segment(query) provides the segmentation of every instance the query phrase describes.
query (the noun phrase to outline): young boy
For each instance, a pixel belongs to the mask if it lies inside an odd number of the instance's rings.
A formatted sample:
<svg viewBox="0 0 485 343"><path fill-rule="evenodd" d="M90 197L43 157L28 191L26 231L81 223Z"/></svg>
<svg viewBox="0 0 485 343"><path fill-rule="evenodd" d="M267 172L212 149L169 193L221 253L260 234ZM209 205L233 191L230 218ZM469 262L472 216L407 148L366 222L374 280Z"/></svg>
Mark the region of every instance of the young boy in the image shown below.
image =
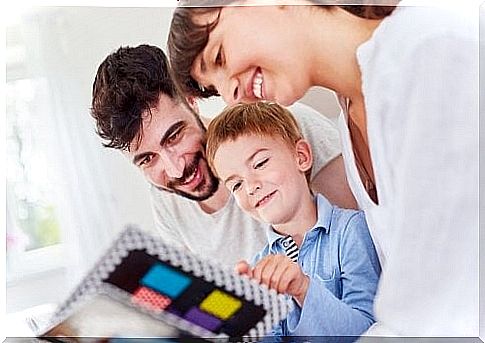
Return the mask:
<svg viewBox="0 0 485 343"><path fill-rule="evenodd" d="M285 293L292 297L294 308L286 319L275 330L276 335L313 336L358 336L367 330L374 321L373 302L380 272L380 264L362 212L342 209L332 206L321 194L313 195L309 187L307 176L312 166L312 154L310 145L303 139L296 122L289 111L275 103L258 102L250 104L240 104L227 108L210 123L207 134L207 161L223 183L233 194L239 206L256 219L269 224L267 246L255 258L256 264L252 268L245 260L237 264L236 270L281 293Z"/></svg>

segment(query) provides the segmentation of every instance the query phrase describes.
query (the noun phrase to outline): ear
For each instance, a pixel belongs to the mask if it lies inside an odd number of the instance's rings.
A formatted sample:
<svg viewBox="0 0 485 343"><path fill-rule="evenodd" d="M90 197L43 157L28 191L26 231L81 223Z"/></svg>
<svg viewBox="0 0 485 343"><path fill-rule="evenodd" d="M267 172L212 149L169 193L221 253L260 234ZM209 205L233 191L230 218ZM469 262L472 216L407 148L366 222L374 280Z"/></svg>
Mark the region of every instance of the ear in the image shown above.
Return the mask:
<svg viewBox="0 0 485 343"><path fill-rule="evenodd" d="M187 96L189 97L186 97L186 101L195 113L200 114L196 98L191 96Z"/></svg>
<svg viewBox="0 0 485 343"><path fill-rule="evenodd" d="M313 158L310 144L305 140L304 139L300 139L296 144L295 148L296 156L296 160L298 169L303 172L306 172L311 169L313 161Z"/></svg>

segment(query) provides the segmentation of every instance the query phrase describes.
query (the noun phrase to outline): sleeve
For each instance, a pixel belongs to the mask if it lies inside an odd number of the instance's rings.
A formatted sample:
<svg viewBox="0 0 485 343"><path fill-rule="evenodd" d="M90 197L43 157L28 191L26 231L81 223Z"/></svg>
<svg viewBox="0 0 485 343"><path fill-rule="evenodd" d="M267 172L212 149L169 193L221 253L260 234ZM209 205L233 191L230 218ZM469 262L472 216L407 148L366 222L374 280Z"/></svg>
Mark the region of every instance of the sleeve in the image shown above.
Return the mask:
<svg viewBox="0 0 485 343"><path fill-rule="evenodd" d="M284 321L285 320L281 321L272 328L270 336L266 336L259 342L264 343L271 343L282 342L281 337L285 335L283 329L284 325ZM261 259L270 254L270 249L269 245L266 245L264 249L253 257L250 263L250 264L253 268Z"/></svg>
<svg viewBox="0 0 485 343"><path fill-rule="evenodd" d="M151 186L150 190L150 194L152 210L154 218L155 227L156 231L160 236L167 244L171 244L180 247L188 249L182 242L183 241L180 235L177 231L177 225L174 225L175 221L173 220L170 212L165 205L165 200L161 191L157 190L155 187Z"/></svg>
<svg viewBox="0 0 485 343"><path fill-rule="evenodd" d="M288 108L294 116L302 132L303 136L311 145L314 159L311 175L311 179L329 162L341 154L341 149L339 132L335 124L329 119L322 114L310 107L301 103L296 103Z"/></svg>
<svg viewBox="0 0 485 343"><path fill-rule="evenodd" d="M318 275L311 276L308 290L302 309L294 302L295 308L290 314L287 320L289 334L296 336L358 336L365 332L374 322L373 309L373 301L377 288L380 272L380 266L374 246L368 230L365 218L362 212L358 212L351 217L342 233L339 251L341 273L330 280L324 280ZM340 300L330 291L339 277L341 284L341 295Z"/></svg>
<svg viewBox="0 0 485 343"><path fill-rule="evenodd" d="M415 50L407 69L401 70L402 92L395 100L400 106L398 127L405 133L402 142L393 142L393 132L388 132L386 137L389 144L401 144L400 156L392 166L393 177L389 179L393 192L393 200L389 213L389 230L392 230L387 261L376 301L376 313L379 321L368 334L388 332L416 335L474 336L478 331L478 210L479 181L478 174L479 149L478 138L478 43L448 35L425 41Z"/></svg>

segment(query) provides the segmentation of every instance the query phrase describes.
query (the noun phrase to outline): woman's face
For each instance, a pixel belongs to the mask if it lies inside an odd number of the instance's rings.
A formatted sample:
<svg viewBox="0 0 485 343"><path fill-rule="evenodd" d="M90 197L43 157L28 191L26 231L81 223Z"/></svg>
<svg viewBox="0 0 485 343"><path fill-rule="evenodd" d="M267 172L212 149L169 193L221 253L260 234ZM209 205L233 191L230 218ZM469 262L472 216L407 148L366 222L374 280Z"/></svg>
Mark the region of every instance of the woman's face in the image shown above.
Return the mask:
<svg viewBox="0 0 485 343"><path fill-rule="evenodd" d="M217 25L210 34L208 42L205 48L194 61L191 72L193 77L204 87L214 86L228 104L240 102L249 102L261 99L276 101L284 105L289 105L302 97L311 86L308 65L308 57L305 53L308 49L308 44L305 40L303 29L305 6L230 6L222 8ZM213 22L217 17L218 11L211 12L193 19L198 23Z"/></svg>

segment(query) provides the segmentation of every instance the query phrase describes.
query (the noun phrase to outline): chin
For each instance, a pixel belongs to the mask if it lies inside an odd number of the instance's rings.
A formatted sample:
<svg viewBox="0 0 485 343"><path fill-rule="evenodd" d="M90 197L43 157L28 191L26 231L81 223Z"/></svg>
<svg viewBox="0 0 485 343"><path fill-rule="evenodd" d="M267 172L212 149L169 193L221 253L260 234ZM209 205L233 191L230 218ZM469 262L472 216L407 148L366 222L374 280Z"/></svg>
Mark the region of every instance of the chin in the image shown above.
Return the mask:
<svg viewBox="0 0 485 343"><path fill-rule="evenodd" d="M299 100L305 95L308 90L309 89L305 89L302 93L294 89L292 93L290 89L290 92L286 94L282 94L282 96L280 97L275 97L274 100L275 101L284 106L287 107L292 105Z"/></svg>
<svg viewBox="0 0 485 343"><path fill-rule="evenodd" d="M276 225L281 224L278 222L280 222L279 218L276 218L273 216L266 215L268 216L260 216L258 220L265 223L273 226Z"/></svg>
<svg viewBox="0 0 485 343"><path fill-rule="evenodd" d="M282 100L276 100L276 102L277 102L281 105L287 107L292 105L298 100L296 99L288 100L284 99Z"/></svg>
<svg viewBox="0 0 485 343"><path fill-rule="evenodd" d="M286 98L288 97L280 98L276 98L276 97L272 99L267 99L270 101L276 102L281 105L285 107L287 107L292 105L299 99L297 98Z"/></svg>

